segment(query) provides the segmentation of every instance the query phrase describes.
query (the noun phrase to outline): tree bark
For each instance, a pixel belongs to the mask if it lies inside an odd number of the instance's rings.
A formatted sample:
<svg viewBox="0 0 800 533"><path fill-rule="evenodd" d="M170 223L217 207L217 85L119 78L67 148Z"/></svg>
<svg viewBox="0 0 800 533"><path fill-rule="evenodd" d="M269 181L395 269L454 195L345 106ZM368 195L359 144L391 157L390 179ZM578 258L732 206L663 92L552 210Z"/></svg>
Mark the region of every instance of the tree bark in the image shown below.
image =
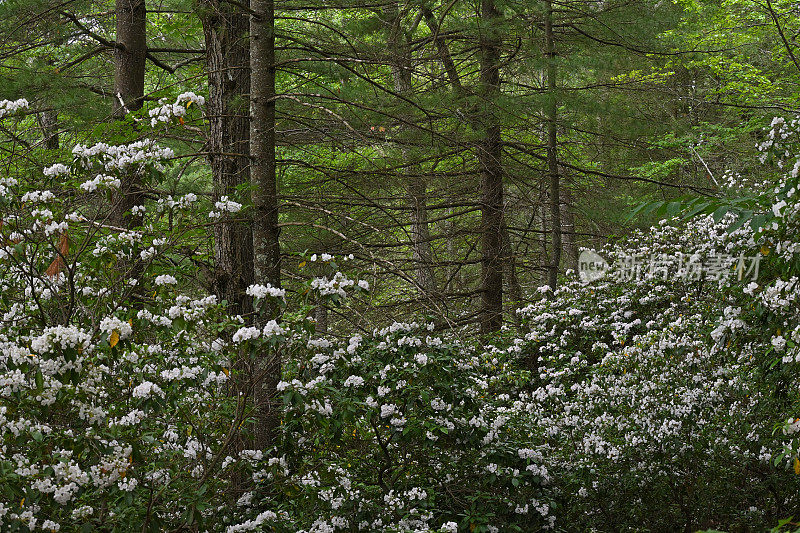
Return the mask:
<svg viewBox="0 0 800 533"><path fill-rule="evenodd" d="M323 300L319 299L314 310L315 329L315 333L319 335L325 335L328 331L328 311Z"/></svg>
<svg viewBox="0 0 800 533"><path fill-rule="evenodd" d="M274 0L250 0L250 65L251 73L250 96L250 155L253 215L254 270L256 283L268 283L275 287L280 287L280 271L281 263L279 241L276 160L275 108L275 63ZM264 377L255 387L256 412L255 443L258 449L267 449L274 443L280 417L277 392L277 384L280 379L281 365L277 352L261 358L257 374ZM275 315L278 310L273 310L269 315Z"/></svg>
<svg viewBox="0 0 800 533"><path fill-rule="evenodd" d="M57 150L60 145L58 126L58 114L56 110L52 109L44 109L36 115L38 123L42 133L44 147L49 150Z"/></svg>
<svg viewBox="0 0 800 533"><path fill-rule="evenodd" d="M510 311L511 318L515 326L519 327L521 323L519 316L516 311L520 306L522 299L522 289L517 274L516 253L511 240L505 220L502 229L503 262L506 270L506 275L509 295L511 300ZM509 215L506 211L505 215Z"/></svg>
<svg viewBox="0 0 800 533"><path fill-rule="evenodd" d="M145 75L145 65L147 49L146 40L146 9L144 0L116 0L115 10L116 14L116 42L118 46L114 51L115 72L114 77L114 95L112 103L112 114L117 119L123 119L128 113L141 109L143 102ZM141 218L130 213L131 208L141 203L144 197L141 173L134 171L126 171L122 177L122 183L114 199L110 215L111 224L128 228L132 228L141 224Z"/></svg>
<svg viewBox="0 0 800 533"><path fill-rule="evenodd" d="M575 233L576 229L574 216L572 196L570 190L566 187L560 188L561 196L561 203L560 212L562 220L563 246L563 250L566 267L575 271L578 266L579 255L577 241Z"/></svg>
<svg viewBox="0 0 800 533"><path fill-rule="evenodd" d="M225 196L246 204L241 196L241 185L249 185L249 107L247 101L250 88L248 18L239 8L220 0L202 0L200 16L204 33L209 92L206 107L206 115L209 123L208 156L212 174L214 202ZM212 289L219 301L225 301L229 316L246 315L252 311L252 299L245 294L246 288L253 283L253 254L252 225L238 213L235 219L225 216L214 227L214 268L211 278ZM241 349L232 363L234 371L228 385L227 395L237 399L244 392L252 374L251 361ZM252 484L238 471L233 471L229 488L229 500L235 502ZM253 447L238 434L234 442L234 452Z"/></svg>
<svg viewBox="0 0 800 533"><path fill-rule="evenodd" d="M143 103L146 55L147 51L146 36L146 9L144 0L116 0L116 42L118 46L114 51L115 70L114 83L114 96L112 108L115 117L120 118L124 117L127 113L141 109Z"/></svg>
<svg viewBox="0 0 800 533"><path fill-rule="evenodd" d="M209 159L213 180L215 201L224 196L247 204L240 196L242 186L249 183L249 111L247 102L250 86L248 28L248 17L239 8L221 0L205 0L201 18L204 32L209 91L206 110L209 123ZM252 310L252 303L245 293L246 288L253 283L253 246L251 225L237 216L238 220L231 218L221 219L214 229L214 248L215 266L213 290L220 301L226 301L230 315L247 314Z"/></svg>
<svg viewBox="0 0 800 533"><path fill-rule="evenodd" d="M480 93L482 105L480 122L483 128L483 139L478 143L477 152L481 176L482 292L479 316L481 333L489 333L499 330L502 324L503 280L502 249L503 205L503 175L501 161L501 125L495 109L500 92L500 56L502 43L498 26L500 15L493 0L481 0L481 21L485 27L480 39Z"/></svg>
<svg viewBox="0 0 800 533"><path fill-rule="evenodd" d="M421 177L411 177L408 186L409 199L412 205L412 225L413 259L417 266L417 282L423 295L430 297L437 294L437 287L433 267L433 258L427 211L427 181Z"/></svg>
<svg viewBox="0 0 800 533"><path fill-rule="evenodd" d="M562 250L562 235L560 205L561 201L560 188L560 178L557 155L557 108L556 85L556 72L553 27L552 23L553 13L551 0L545 0L545 54L547 62L547 93L548 97L546 107L547 129L547 160L550 188L550 211L552 239L551 245L552 249L548 273L548 284L552 291L556 290Z"/></svg>

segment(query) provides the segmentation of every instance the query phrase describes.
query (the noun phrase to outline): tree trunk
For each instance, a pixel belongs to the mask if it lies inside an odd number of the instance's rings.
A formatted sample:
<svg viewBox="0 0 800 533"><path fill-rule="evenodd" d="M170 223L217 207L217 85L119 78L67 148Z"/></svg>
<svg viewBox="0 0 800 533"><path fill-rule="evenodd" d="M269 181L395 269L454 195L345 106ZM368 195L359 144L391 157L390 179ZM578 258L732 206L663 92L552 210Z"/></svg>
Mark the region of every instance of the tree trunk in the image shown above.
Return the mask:
<svg viewBox="0 0 800 533"><path fill-rule="evenodd" d="M427 212L427 187L426 180L421 177L411 177L408 186L409 198L412 204L412 223L413 259L417 266L417 282L423 295L430 297L437 294L437 288L433 268L433 258Z"/></svg>
<svg viewBox="0 0 800 533"><path fill-rule="evenodd" d="M214 201L224 196L246 204L239 196L242 185L249 184L249 127L247 98L250 89L248 28L248 17L238 8L221 0L205 0L202 21L204 31L209 90L209 97L206 109L209 122L209 157L214 187ZM245 293L246 288L253 283L253 247L251 226L244 221L224 217L214 228L214 245L215 267L213 289L219 300L227 302L227 309L231 315L246 314L252 310L250 300Z"/></svg>
<svg viewBox="0 0 800 533"><path fill-rule="evenodd" d="M328 328L328 311L322 298L319 298L314 311L315 329L315 333L319 335L323 335L327 334Z"/></svg>
<svg viewBox="0 0 800 533"><path fill-rule="evenodd" d="M516 311L519 307L522 300L522 289L517 275L516 260L516 252L513 246L505 220L502 229L503 262L506 270L506 275L511 302L510 309L511 319L518 328L520 325L520 318ZM509 215L506 211L505 215Z"/></svg>
<svg viewBox="0 0 800 533"><path fill-rule="evenodd" d="M254 274L257 283L268 283L275 287L280 287L280 260L276 160L275 103L275 57L274 0L250 0L250 65L251 73L250 96L250 157L253 215ZM264 378L257 383L255 392L256 410L255 444L258 449L267 449L274 443L280 417L277 393L277 384L280 379L281 363L277 353L262 358L256 373ZM278 312L274 308L269 315L274 315Z"/></svg>
<svg viewBox="0 0 800 533"><path fill-rule="evenodd" d="M548 98L546 107L547 129L547 162L550 186L550 198L552 242L551 256L548 272L548 284L553 292L557 287L557 281L561 258L562 242L562 235L560 207L561 200L560 189L560 179L557 155L557 108L556 85L556 72L554 42L552 23L553 14L551 0L545 0L545 54L547 62L547 90Z"/></svg>
<svg viewBox="0 0 800 533"><path fill-rule="evenodd" d="M481 176L482 288L481 292L480 327L482 333L488 333L499 330L502 324L503 280L502 249L503 205L503 187L501 157L502 150L500 121L493 107L497 102L500 92L500 56L502 43L498 26L500 15L493 0L481 0L481 20L484 30L480 38L480 94L483 107L480 112L484 138L478 143L477 152Z"/></svg>
<svg viewBox="0 0 800 533"><path fill-rule="evenodd" d="M208 74L209 95L206 106L206 114L209 122L208 155L212 174L214 202L225 196L246 204L237 188L249 183L249 109L247 100L250 88L248 18L239 8L221 0L202 0L200 17L203 27L206 52L206 66ZM247 287L253 283L253 246L251 225L246 221L224 217L214 227L214 269L211 282L213 292L221 302L226 302L229 316L246 315L252 311L252 301L245 293ZM241 349L232 363L234 371L226 392L235 399L244 391L253 372L247 354ZM231 473L229 498L233 503L245 492L251 489L251 483L238 470ZM239 434L233 443L233 453L252 447Z"/></svg>
<svg viewBox="0 0 800 533"><path fill-rule="evenodd" d="M561 196L561 206L560 208L562 221L563 245L563 252L565 256L565 262L568 269L576 270L578 266L579 255L577 241L575 221L572 205L573 204L571 192L567 187L560 188Z"/></svg>
<svg viewBox="0 0 800 533"><path fill-rule="evenodd" d="M427 183L417 164L406 168L410 175L406 184L406 188L411 206L412 224L412 257L416 271L416 281L423 296L430 297L436 293L436 283L433 268L433 258L427 212ZM390 57L390 66L393 78L394 91L406 99L412 94L412 67L411 48L403 30L402 20L397 1L390 1L384 12L387 35L387 46ZM408 150L401 147L404 162L409 160ZM410 121L411 117L405 117Z"/></svg>
<svg viewBox="0 0 800 533"><path fill-rule="evenodd" d="M116 0L116 42L118 46L114 51L115 72L114 79L114 95L112 103L112 113L115 118L122 119L129 113L141 109L143 102L145 75L145 65L147 48L146 39L146 9L144 0ZM114 199L110 217L111 224L128 228L132 228L141 224L141 217L132 216L129 209L141 203L144 197L140 172L128 171L123 174L119 190Z"/></svg>
<svg viewBox="0 0 800 533"><path fill-rule="evenodd" d="M57 150L60 144L59 140L58 121L58 114L56 110L52 109L46 109L37 114L37 120L42 133L43 141L45 148L49 150Z"/></svg>
<svg viewBox="0 0 800 533"><path fill-rule="evenodd" d="M114 51L115 68L114 85L114 96L112 108L115 117L122 118L129 112L141 109L143 103L146 55L147 51L146 36L146 9L144 0L116 0L116 42L118 46Z"/></svg>
<svg viewBox="0 0 800 533"><path fill-rule="evenodd" d="M440 32L438 22L432 11L426 5L422 4L421 10L427 25L434 37L436 46L442 63L448 76L448 78L456 94L462 94L463 90L458 73L446 42Z"/></svg>

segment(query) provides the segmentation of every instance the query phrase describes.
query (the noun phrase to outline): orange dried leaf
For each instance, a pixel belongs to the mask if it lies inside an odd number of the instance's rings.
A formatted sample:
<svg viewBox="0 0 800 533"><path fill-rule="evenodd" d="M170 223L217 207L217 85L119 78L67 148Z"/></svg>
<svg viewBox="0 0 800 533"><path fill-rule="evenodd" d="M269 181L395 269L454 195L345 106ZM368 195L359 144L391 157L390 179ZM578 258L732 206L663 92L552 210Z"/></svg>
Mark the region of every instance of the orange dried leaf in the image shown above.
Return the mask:
<svg viewBox="0 0 800 533"><path fill-rule="evenodd" d="M64 258L68 255L69 249L69 240L68 233L64 232L61 236L59 244L59 248L57 256L47 269L45 273L49 278L55 278L62 271L65 266Z"/></svg>

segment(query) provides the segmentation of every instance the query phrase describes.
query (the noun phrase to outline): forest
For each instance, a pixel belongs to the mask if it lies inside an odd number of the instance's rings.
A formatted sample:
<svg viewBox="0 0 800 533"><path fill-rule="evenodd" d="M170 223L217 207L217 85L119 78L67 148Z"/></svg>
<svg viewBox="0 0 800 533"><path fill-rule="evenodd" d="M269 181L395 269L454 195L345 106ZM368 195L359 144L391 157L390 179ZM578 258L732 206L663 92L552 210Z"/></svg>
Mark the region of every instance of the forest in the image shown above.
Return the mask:
<svg viewBox="0 0 800 533"><path fill-rule="evenodd" d="M227 0L0 0L0 532L426 532L431 533L570 532L800 532L800 3L788 0Z"/></svg>

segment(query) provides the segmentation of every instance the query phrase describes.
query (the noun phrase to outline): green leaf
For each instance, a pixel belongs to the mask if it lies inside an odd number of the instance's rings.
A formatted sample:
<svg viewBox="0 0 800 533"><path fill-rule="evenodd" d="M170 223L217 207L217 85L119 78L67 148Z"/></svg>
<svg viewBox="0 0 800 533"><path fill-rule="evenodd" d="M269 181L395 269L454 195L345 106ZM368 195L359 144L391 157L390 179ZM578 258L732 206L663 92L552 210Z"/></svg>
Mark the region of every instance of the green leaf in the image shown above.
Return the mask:
<svg viewBox="0 0 800 533"><path fill-rule="evenodd" d="M637 214L641 214L643 216L648 214L654 210L662 206L665 203L662 201L651 203L645 203L641 204L634 209L628 216L625 220L625 222L628 222L634 218Z"/></svg>
<svg viewBox="0 0 800 533"><path fill-rule="evenodd" d="M682 207L682 203L678 201L674 201L666 204L666 213L670 216L675 216L681 211Z"/></svg>
<svg viewBox="0 0 800 533"><path fill-rule="evenodd" d="M701 213L707 212L708 208L713 205L712 202L705 201L707 202L701 202L697 205L692 208L685 214L683 216L684 219L689 219L694 217Z"/></svg>
<svg viewBox="0 0 800 533"><path fill-rule="evenodd" d="M767 216L763 214L759 214L751 219L750 226L753 231L757 231L766 224L767 220Z"/></svg>
<svg viewBox="0 0 800 533"><path fill-rule="evenodd" d="M753 211L745 210L740 213L738 218L735 223L734 223L727 228L727 232L731 233L739 229L746 223L750 220L753 215Z"/></svg>
<svg viewBox="0 0 800 533"><path fill-rule="evenodd" d="M719 207L713 212L712 216L715 222L719 222L728 212L731 206L725 205Z"/></svg>

